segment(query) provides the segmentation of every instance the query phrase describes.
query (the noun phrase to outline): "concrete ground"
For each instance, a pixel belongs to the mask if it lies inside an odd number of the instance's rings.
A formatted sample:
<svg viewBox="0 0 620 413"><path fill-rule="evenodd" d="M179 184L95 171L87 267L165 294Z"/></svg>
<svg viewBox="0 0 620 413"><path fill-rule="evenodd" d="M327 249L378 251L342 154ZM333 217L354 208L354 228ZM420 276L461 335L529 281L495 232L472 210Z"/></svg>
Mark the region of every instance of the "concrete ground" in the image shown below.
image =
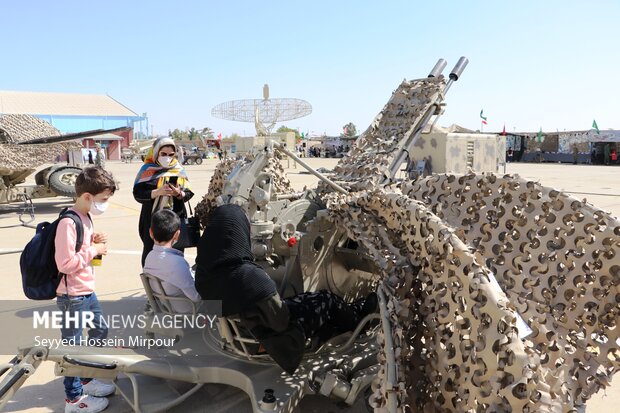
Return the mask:
<svg viewBox="0 0 620 413"><path fill-rule="evenodd" d="M108 162L107 166L120 182L120 189L111 200L111 206L104 215L95 217L96 228L109 234L109 254L103 259L103 266L97 269L97 293L100 299L144 296L139 278L141 242L137 233L137 227L140 205L134 201L131 191L134 177L141 163ZM525 178L539 181L544 185L571 192L577 199L587 198L589 202L620 217L620 168L600 166L545 164L514 164L508 164L506 172L519 174ZM4 254L12 249L21 249L33 235L33 229L19 225L17 205L2 205L0 209L0 266L3 279L0 290L0 300L15 300L23 298L19 268L19 253ZM52 363L43 363L12 400L5 411L44 412L62 412L64 405L63 379L54 376ZM219 406L219 411L235 411L239 413L251 411L250 400L237 390L226 386L207 386L190 400L178 407L175 411L215 411L212 406ZM587 413L607 412L614 409L609 406L620 405L620 385L617 378L613 386L595 396L588 405ZM200 195L205 194L217 161L208 160L201 165L187 166L194 192ZM345 410L327 400L317 397L308 397L300 404L300 412L366 412L363 402ZM36 222L54 220L61 208L71 204L65 197L36 201ZM294 187L299 188L315 186L317 179L306 173L298 166L294 170L292 162L287 170ZM112 396L108 412L130 412L129 407L120 396ZM336 159L308 159L314 168L323 167L330 169L336 164ZM195 249L187 249L186 257L192 264L195 257ZM0 356L0 361L8 361L15 354ZM195 207L198 197L192 202Z"/></svg>

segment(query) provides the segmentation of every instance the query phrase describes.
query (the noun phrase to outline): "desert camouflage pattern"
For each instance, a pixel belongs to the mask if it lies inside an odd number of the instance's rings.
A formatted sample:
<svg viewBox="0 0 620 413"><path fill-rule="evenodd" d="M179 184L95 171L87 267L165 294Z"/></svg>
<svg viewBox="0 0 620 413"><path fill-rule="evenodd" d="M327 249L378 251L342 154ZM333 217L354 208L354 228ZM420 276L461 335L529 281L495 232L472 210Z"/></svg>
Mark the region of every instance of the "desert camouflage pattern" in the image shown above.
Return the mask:
<svg viewBox="0 0 620 413"><path fill-rule="evenodd" d="M53 162L56 157L65 153L69 150L82 148L80 144L76 142L55 143L47 144L17 145L18 142L25 142L42 137L61 136L60 131L47 122L30 115L11 114L0 116L0 169L0 173L7 174L11 171L22 170L33 170L46 163Z"/></svg>
<svg viewBox="0 0 620 413"><path fill-rule="evenodd" d="M620 365L618 322L620 307L620 221L586 202L516 176L478 173L433 175L412 181L386 181L390 164L403 141L415 132L421 116L445 83L443 77L403 82L377 117L335 169L332 179L350 192L346 195L334 192L322 182L317 189L333 225L346 231L349 237L363 245L379 268L376 278L386 297L390 328L378 335L379 344L386 347L388 333L394 349L384 349L370 402L377 412L385 411L389 394L396 394L399 412L582 412L590 395L607 386ZM212 179L209 192L197 210L205 217L221 190L233 164L221 163ZM386 375L388 350L395 350L398 383L390 383ZM519 314L534 332L526 337L520 335L516 323ZM270 167L276 181L286 182L282 167ZM495 278L502 289L492 286Z"/></svg>

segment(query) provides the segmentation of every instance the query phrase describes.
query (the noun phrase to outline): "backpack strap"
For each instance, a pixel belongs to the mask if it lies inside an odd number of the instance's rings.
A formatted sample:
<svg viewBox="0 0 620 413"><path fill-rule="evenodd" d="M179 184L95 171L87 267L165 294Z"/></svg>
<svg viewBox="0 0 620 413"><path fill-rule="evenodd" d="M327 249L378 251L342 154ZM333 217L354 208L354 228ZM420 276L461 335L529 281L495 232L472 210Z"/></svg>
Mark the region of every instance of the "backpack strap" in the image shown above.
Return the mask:
<svg viewBox="0 0 620 413"><path fill-rule="evenodd" d="M68 218L72 219L74 221L76 228L76 244L75 251L79 252L83 243L83 239L84 233L82 221L79 215L74 211L66 208L61 211L59 219ZM88 216L90 220L90 215L88 215ZM92 218L91 221L92 224Z"/></svg>
<svg viewBox="0 0 620 413"><path fill-rule="evenodd" d="M76 230L76 245L75 249L76 253L80 251L83 241L84 232L83 225L81 218L75 211L64 208L59 215L59 220L66 218L72 219L74 221ZM68 294L68 287L67 274L59 273L64 279L65 284L66 294ZM89 213L88 215L89 219L92 221Z"/></svg>

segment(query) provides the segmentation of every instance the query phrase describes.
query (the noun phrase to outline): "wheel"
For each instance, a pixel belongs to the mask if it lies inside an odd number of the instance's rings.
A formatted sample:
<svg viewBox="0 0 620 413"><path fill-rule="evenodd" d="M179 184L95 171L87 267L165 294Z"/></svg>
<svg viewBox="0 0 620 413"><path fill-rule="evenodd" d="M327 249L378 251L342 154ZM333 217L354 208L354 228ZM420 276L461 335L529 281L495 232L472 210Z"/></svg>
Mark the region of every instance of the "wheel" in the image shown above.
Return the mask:
<svg viewBox="0 0 620 413"><path fill-rule="evenodd" d="M49 186L57 195L75 198L76 196L75 185L76 177L83 171L79 168L68 167L57 170L49 176Z"/></svg>
<svg viewBox="0 0 620 413"><path fill-rule="evenodd" d="M185 165L190 165L194 164L194 159L192 158L187 158L185 163L187 164Z"/></svg>
<svg viewBox="0 0 620 413"><path fill-rule="evenodd" d="M195 163L198 165L202 164L202 159L203 158L199 157L195 159Z"/></svg>

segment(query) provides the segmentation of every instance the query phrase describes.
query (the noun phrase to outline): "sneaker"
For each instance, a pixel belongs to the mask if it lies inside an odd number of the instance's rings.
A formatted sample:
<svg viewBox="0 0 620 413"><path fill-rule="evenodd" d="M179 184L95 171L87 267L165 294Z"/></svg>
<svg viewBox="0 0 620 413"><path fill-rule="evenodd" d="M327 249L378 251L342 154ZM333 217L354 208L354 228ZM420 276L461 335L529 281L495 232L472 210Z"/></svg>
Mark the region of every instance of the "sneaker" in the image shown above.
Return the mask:
<svg viewBox="0 0 620 413"><path fill-rule="evenodd" d="M97 397L103 397L111 395L115 392L115 387L113 384L97 380L98 379L93 379L87 383L82 385L83 393L89 395Z"/></svg>
<svg viewBox="0 0 620 413"><path fill-rule="evenodd" d="M84 394L77 399L73 401L66 400L65 413L95 413L103 411L107 407L109 402L108 399L100 397L96 397L89 395Z"/></svg>

